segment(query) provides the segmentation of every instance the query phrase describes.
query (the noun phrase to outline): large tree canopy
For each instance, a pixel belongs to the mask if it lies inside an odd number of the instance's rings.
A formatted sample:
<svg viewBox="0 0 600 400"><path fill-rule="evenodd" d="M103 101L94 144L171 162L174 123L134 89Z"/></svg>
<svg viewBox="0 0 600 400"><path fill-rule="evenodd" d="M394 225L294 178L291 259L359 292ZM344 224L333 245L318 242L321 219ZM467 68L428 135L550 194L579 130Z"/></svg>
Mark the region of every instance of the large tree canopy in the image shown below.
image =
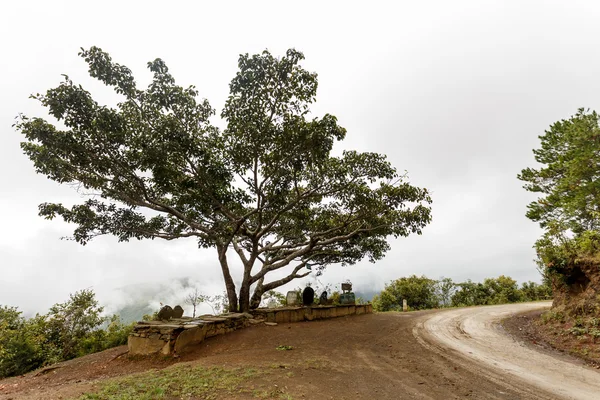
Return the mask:
<svg viewBox="0 0 600 400"><path fill-rule="evenodd" d="M123 100L114 108L98 104L86 90L67 78L57 87L35 97L65 128L60 129L44 119L21 116L15 127L26 137L22 147L37 171L60 183L74 184L90 197L82 204L67 208L61 204L45 203L40 205L40 215L50 219L57 216L77 225L73 238L83 244L99 235L113 234L121 241L148 238L174 239L194 236L200 246L216 248L225 281L231 310L246 310L259 304L262 293L335 263L352 264L366 257L371 261L381 259L389 248L387 238L418 233L430 220L430 197L426 189L411 186L381 154L346 151L340 156L331 156L334 142L344 139L346 132L331 114L318 118L310 117L309 105L315 101L318 76L301 68L302 53L289 49L283 58L276 58L266 51L261 54L239 56L239 71L230 83L230 94L220 116L227 122L222 132L209 121L215 112L206 100L199 100L197 89L177 86L164 62L160 58L147 64L154 78L146 90L139 89L129 68L112 61L107 53L96 47L79 53L88 64L90 74L115 90ZM244 266L238 292L228 264L230 253L237 255ZM266 281L267 274L279 270L286 271L283 278Z"/></svg>
<svg viewBox="0 0 600 400"><path fill-rule="evenodd" d="M536 243L540 266L563 275L569 275L576 260L587 255L596 255L600 249L600 133L598 113L580 109L569 119L556 122L540 137L541 147L534 150L535 160L541 165L539 169L531 168L523 169L518 178L525 182L524 188L529 191L540 194L539 198L528 206L527 217L539 223L545 231L543 236Z"/></svg>
<svg viewBox="0 0 600 400"><path fill-rule="evenodd" d="M535 160L543 166L538 169L528 168L523 170L519 177L525 184L525 189L543 195L528 206L527 216L546 228L554 222L559 222L575 233L580 233L586 230L598 230L600 221L600 128L598 124L598 114L580 109L571 119L556 122L540 138L542 147L534 150Z"/></svg>

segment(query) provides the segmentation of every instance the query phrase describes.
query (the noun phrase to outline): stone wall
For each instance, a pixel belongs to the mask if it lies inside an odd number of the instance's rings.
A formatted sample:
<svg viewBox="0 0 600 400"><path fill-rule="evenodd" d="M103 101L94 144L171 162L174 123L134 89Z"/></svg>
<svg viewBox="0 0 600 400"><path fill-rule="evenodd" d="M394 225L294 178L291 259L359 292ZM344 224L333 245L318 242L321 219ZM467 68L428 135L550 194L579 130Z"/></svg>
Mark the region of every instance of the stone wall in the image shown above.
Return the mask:
<svg viewBox="0 0 600 400"><path fill-rule="evenodd" d="M166 355L177 353L181 353L186 346L202 342L206 338L223 334L246 327L252 318L251 314L232 313L220 316L205 315L195 319L189 318L172 319L168 322L156 321L139 321L128 338L129 354L146 355L158 353Z"/></svg>
<svg viewBox="0 0 600 400"><path fill-rule="evenodd" d="M255 324L265 323L284 323L317 320L352 315L358 315L372 312L372 305L361 305L320 306L308 307L288 307L273 309L253 309L252 314L244 313L231 313L219 316L205 315L194 319L187 317L172 319L168 322L158 321L139 321L128 338L129 354L140 355L161 354L165 355L180 354L188 346L200 343L205 339L213 336L220 335Z"/></svg>
<svg viewBox="0 0 600 400"><path fill-rule="evenodd" d="M364 305L339 305L304 307L288 307L273 309L264 308L253 310L252 313L255 319L263 320L267 322L286 323L304 321L308 321L353 315L358 315L368 313L372 313L372 304L366 304Z"/></svg>

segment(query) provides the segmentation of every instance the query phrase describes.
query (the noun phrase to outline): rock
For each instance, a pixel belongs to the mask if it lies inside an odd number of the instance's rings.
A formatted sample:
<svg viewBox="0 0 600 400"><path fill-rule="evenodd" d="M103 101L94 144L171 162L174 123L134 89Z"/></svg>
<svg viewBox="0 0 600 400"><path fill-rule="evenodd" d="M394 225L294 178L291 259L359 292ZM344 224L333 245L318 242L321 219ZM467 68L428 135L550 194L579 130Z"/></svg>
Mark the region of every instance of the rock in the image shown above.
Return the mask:
<svg viewBox="0 0 600 400"><path fill-rule="evenodd" d="M169 305L165 305L159 310L158 315L158 319L163 320L170 320L173 316L173 310Z"/></svg>
<svg viewBox="0 0 600 400"><path fill-rule="evenodd" d="M235 320L240 319L245 317L246 316L242 313L230 313L222 316L225 318L231 320Z"/></svg>
<svg viewBox="0 0 600 400"><path fill-rule="evenodd" d="M278 324L274 322L264 322L265 325L270 326L277 326Z"/></svg>
<svg viewBox="0 0 600 400"><path fill-rule="evenodd" d="M227 319L222 317L210 316L206 317L203 317L202 320L204 322L223 322L227 321Z"/></svg>
<svg viewBox="0 0 600 400"><path fill-rule="evenodd" d="M325 290L321 295L319 299L319 304L322 305L326 305L328 300L327 296L327 292Z"/></svg>
<svg viewBox="0 0 600 400"><path fill-rule="evenodd" d="M355 294L352 292L345 292L347 293L342 293L340 296L340 304L345 305L351 305L355 304Z"/></svg>
<svg viewBox="0 0 600 400"><path fill-rule="evenodd" d="M172 318L180 318L182 317L184 312L183 308L179 305L178 305L173 308L173 313Z"/></svg>
<svg viewBox="0 0 600 400"><path fill-rule="evenodd" d="M315 290L310 287L306 287L303 292L302 294L303 300L303 305L305 306L309 306L313 304L314 302L314 295L315 295L314 291Z"/></svg>
<svg viewBox="0 0 600 400"><path fill-rule="evenodd" d="M192 322L187 322L183 324L184 329L188 329L193 328L199 326L201 326L205 323L202 321L190 321Z"/></svg>
<svg viewBox="0 0 600 400"><path fill-rule="evenodd" d="M154 354L160 352L164 349L165 345L165 341L158 338L144 338L134 336L129 338L128 345L129 354L136 355L145 355Z"/></svg>
<svg viewBox="0 0 600 400"><path fill-rule="evenodd" d="M286 302L287 306L294 306L299 304L298 292L296 291L288 291L286 297Z"/></svg>
<svg viewBox="0 0 600 400"><path fill-rule="evenodd" d="M186 330L179 335L176 340L175 345L175 353L181 353L186 346L197 344L203 341L206 335L207 330L207 326L197 326L192 329Z"/></svg>
<svg viewBox="0 0 600 400"><path fill-rule="evenodd" d="M138 321L137 324L138 326L147 325L154 325L161 324L161 321L157 321L151 320L153 321Z"/></svg>
<svg viewBox="0 0 600 400"><path fill-rule="evenodd" d="M271 298L268 302L267 307L270 308L277 308L278 305L276 300L272 299Z"/></svg>

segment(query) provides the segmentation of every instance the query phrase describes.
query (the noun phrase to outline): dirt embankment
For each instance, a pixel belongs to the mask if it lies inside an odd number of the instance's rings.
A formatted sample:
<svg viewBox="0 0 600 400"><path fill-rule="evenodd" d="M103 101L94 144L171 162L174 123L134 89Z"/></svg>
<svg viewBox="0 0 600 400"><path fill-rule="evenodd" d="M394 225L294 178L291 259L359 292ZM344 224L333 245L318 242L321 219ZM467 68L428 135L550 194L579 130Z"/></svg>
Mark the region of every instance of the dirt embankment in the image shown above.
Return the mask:
<svg viewBox="0 0 600 400"><path fill-rule="evenodd" d="M559 267L553 267L551 271L553 287L553 298L552 309L543 313L531 313L520 316L505 323L506 327L513 332L516 336L521 337L528 343L533 343L579 357L591 365L595 366L600 364L600 256L574 256Z"/></svg>
<svg viewBox="0 0 600 400"><path fill-rule="evenodd" d="M567 354L580 359L589 366L600 369L600 338L582 332L572 321L560 320L560 315L553 311L542 311L538 310L516 315L501 322L504 329L516 338L539 351L556 352Z"/></svg>
<svg viewBox="0 0 600 400"><path fill-rule="evenodd" d="M600 317L600 261L594 258L582 258L570 261L564 268L556 269L553 279L553 310L574 318L578 316L593 316Z"/></svg>

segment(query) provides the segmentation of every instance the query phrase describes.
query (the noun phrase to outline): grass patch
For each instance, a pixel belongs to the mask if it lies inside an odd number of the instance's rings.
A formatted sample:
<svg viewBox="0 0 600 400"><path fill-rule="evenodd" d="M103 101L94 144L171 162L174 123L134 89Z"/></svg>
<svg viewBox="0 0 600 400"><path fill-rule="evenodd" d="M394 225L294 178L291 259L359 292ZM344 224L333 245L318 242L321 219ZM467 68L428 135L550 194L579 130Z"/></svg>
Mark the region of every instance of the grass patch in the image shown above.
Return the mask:
<svg viewBox="0 0 600 400"><path fill-rule="evenodd" d="M316 369L330 370L334 369L332 363L328 360L320 358L314 358L310 359L307 359L303 361L301 366L305 369Z"/></svg>
<svg viewBox="0 0 600 400"><path fill-rule="evenodd" d="M243 384L249 380L265 373L254 369L237 368L231 369L185 365L177 365L161 370L151 371L110 380L103 384L99 392L83 395L79 400L127 400L182 399L202 398L207 400L221 398L225 395L232 398L235 393L251 394L252 390L245 388Z"/></svg>

